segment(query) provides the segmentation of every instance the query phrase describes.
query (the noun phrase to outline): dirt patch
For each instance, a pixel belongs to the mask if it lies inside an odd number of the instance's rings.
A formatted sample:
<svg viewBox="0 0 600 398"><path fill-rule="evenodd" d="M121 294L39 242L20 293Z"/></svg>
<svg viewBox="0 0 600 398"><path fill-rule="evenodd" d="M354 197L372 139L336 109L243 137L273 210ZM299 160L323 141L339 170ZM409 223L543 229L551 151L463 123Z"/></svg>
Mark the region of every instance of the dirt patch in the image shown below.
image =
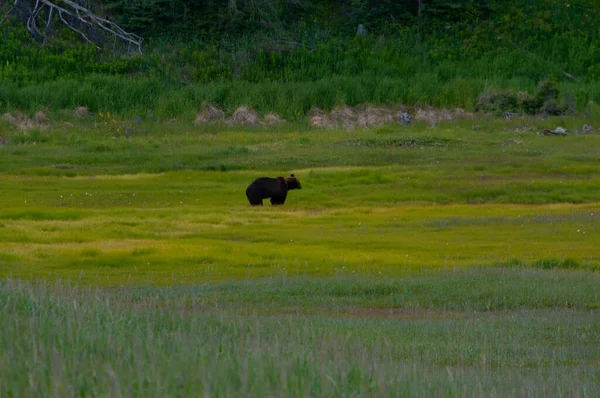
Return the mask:
<svg viewBox="0 0 600 398"><path fill-rule="evenodd" d="M251 126L259 124L260 121L258 115L254 110L250 108L245 106L241 106L234 112L231 118L226 119L226 124L249 125Z"/></svg>
<svg viewBox="0 0 600 398"><path fill-rule="evenodd" d="M80 119L86 117L88 114L89 116L89 111L87 107L81 106L76 108L75 108L73 112L73 117Z"/></svg>
<svg viewBox="0 0 600 398"><path fill-rule="evenodd" d="M467 119L471 120L475 118L475 114L472 112L468 112L461 108L456 108L453 112L454 118L457 119Z"/></svg>
<svg viewBox="0 0 600 398"><path fill-rule="evenodd" d="M22 131L27 131L33 129L38 129L43 130L49 126L49 121L46 115L43 111L40 111L35 114L33 119L31 119L21 113L19 113L14 116L10 113L6 113L1 117L14 127Z"/></svg>
<svg viewBox="0 0 600 398"><path fill-rule="evenodd" d="M1 117L10 124L16 127L18 127L23 118L23 115L18 113L16 117L9 113L6 113Z"/></svg>
<svg viewBox="0 0 600 398"><path fill-rule="evenodd" d="M312 108L308 114L310 125L314 127L327 128L335 128L339 129L352 130L356 128L366 128L379 127L396 123L401 124L411 124L412 117L404 106L400 106L399 108L369 105L352 107L344 106L336 107L329 114L318 108Z"/></svg>
<svg viewBox="0 0 600 398"><path fill-rule="evenodd" d="M415 120L421 121L425 121L428 125L433 126L437 125L441 121L452 121L452 115L447 109L438 110L431 108L417 110L415 117Z"/></svg>
<svg viewBox="0 0 600 398"><path fill-rule="evenodd" d="M418 109L415 116L415 120L425 121L429 126L435 126L439 123L443 121L450 121L460 119L474 119L474 114L470 112L466 112L463 108L457 108L453 111L446 109L442 109L426 108L424 109Z"/></svg>
<svg viewBox="0 0 600 398"><path fill-rule="evenodd" d="M203 124L218 121L224 120L224 112L219 108L211 104L207 104L202 106L197 113L197 116L194 122L195 125Z"/></svg>
<svg viewBox="0 0 600 398"><path fill-rule="evenodd" d="M49 119L47 115L44 111L38 111L34 116L33 118L34 122L39 124L41 125L45 125L49 124Z"/></svg>
<svg viewBox="0 0 600 398"><path fill-rule="evenodd" d="M337 107L332 110L330 115L333 122L335 126L339 128L343 128L347 130L353 130L358 124L358 117L356 112L351 108L347 106Z"/></svg>
<svg viewBox="0 0 600 398"><path fill-rule="evenodd" d="M382 107L377 107L369 106L365 108L356 108L356 112L358 116L358 125L363 128L377 127L393 123L394 119L394 112L390 109Z"/></svg>
<svg viewBox="0 0 600 398"><path fill-rule="evenodd" d="M7 144L7 140L2 136L0 136L0 146L6 145Z"/></svg>
<svg viewBox="0 0 600 398"><path fill-rule="evenodd" d="M331 120L327 114L322 110L318 108L313 108L309 111L308 115L311 126L321 128L332 128L333 124Z"/></svg>
<svg viewBox="0 0 600 398"><path fill-rule="evenodd" d="M283 124L285 120L284 120L274 113L269 113L264 116L264 124L270 126Z"/></svg>

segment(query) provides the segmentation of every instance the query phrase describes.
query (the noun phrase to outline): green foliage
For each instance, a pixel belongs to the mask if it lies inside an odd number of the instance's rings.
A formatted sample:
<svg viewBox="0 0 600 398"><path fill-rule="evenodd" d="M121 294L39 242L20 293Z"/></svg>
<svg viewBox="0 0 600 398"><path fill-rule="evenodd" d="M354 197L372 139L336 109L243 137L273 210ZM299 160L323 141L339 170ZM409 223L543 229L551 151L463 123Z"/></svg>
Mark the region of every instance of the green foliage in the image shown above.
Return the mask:
<svg viewBox="0 0 600 398"><path fill-rule="evenodd" d="M229 109L244 105L289 117L306 113L312 106L327 109L343 104L376 103L458 107L491 111L514 110L526 113L543 112L556 115L583 108L591 101L600 102L600 89L597 83L600 35L593 22L600 11L588 2L571 2L569 8L561 2L521 2L505 7L494 1L423 1L420 15L416 1L376 1L364 0L325 2L233 1L215 0L210 2L141 0L137 1L110 1L95 5L94 9L133 29L149 35L143 56L128 57L114 56L81 43L74 32L58 29L51 46L42 46L32 41L24 27L15 21L8 21L0 27L0 111L83 106L132 114L154 109L166 117L192 112L199 102L206 101ZM541 99L542 91L534 89L543 81L552 81L560 91L559 97ZM357 23L363 23L369 32L366 37L355 37ZM489 105L477 104L480 94ZM567 79L565 72L575 76L577 80Z"/></svg>
<svg viewBox="0 0 600 398"><path fill-rule="evenodd" d="M68 35L65 40L57 40L52 46L43 46L33 43L26 29L12 20L8 25L0 27L0 84L23 86L28 86L45 82L68 78L83 78L93 74L118 75L125 76L142 71L146 62L139 56L128 57L117 57L99 52L95 47L81 43L75 39L72 33Z"/></svg>
<svg viewBox="0 0 600 398"><path fill-rule="evenodd" d="M568 94L561 102L560 96L561 96L560 90L555 81L551 80L545 80L540 82L535 92L531 94L521 91L517 93L509 90L484 92L478 96L475 108L478 111L487 112L499 115L505 112L516 112L533 115L540 113L553 116L557 116L567 114L574 111L574 106L569 100Z"/></svg>

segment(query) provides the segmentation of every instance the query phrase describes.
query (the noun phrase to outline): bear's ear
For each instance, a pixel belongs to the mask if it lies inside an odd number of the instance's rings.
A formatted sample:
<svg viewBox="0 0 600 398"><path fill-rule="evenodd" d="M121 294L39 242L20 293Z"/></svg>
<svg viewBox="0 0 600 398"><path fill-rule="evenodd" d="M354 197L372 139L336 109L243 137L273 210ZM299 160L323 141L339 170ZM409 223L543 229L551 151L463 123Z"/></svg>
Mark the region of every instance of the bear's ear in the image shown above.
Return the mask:
<svg viewBox="0 0 600 398"><path fill-rule="evenodd" d="M295 178L294 174L290 174L290 176Z"/></svg>

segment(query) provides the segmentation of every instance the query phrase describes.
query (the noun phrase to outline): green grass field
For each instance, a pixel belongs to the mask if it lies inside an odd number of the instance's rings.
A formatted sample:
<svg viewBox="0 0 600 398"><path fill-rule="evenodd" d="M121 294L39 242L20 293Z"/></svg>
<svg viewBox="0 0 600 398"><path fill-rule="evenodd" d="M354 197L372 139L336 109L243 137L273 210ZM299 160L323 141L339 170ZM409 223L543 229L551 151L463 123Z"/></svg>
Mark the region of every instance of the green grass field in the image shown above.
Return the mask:
<svg viewBox="0 0 600 398"><path fill-rule="evenodd" d="M146 121L136 124L116 116L56 123L46 130L18 131L0 121L0 283L0 375L0 396L542 396L597 396L600 392L600 134L571 134L565 137L536 135L536 131L561 125L574 132L585 123L600 124L595 118L520 119L505 121L482 119L440 124L330 132L292 123L279 127L193 126L190 120ZM285 206L250 207L244 189L255 177L291 174L298 176L304 189L290 192Z"/></svg>

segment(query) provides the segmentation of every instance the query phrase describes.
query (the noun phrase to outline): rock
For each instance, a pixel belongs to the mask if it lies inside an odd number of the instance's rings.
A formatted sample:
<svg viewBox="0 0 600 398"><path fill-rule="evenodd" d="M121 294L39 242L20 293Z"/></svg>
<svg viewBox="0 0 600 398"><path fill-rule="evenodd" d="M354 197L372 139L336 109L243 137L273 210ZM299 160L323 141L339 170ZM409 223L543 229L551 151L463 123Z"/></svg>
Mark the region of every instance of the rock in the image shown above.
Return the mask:
<svg viewBox="0 0 600 398"><path fill-rule="evenodd" d="M358 119L357 115L351 107L345 106L341 106L333 109L330 114L331 119L333 120L338 128L343 128L347 130L353 130L358 123Z"/></svg>
<svg viewBox="0 0 600 398"><path fill-rule="evenodd" d="M555 130L551 130L547 129L543 130L542 133L544 135L560 135L564 136L567 135L567 130L561 127L557 127Z"/></svg>
<svg viewBox="0 0 600 398"><path fill-rule="evenodd" d="M393 122L393 115L391 110L384 107L369 106L365 107L356 107L355 111L358 117L358 125L363 128L374 127L381 126Z"/></svg>
<svg viewBox="0 0 600 398"><path fill-rule="evenodd" d="M325 112L318 108L311 108L308 114L308 117L310 121L310 125L313 127L328 128L332 128L333 124L330 118Z"/></svg>
<svg viewBox="0 0 600 398"><path fill-rule="evenodd" d="M366 28L361 24L359 24L357 28L357 36L361 37L366 36L367 32Z"/></svg>
<svg viewBox="0 0 600 398"><path fill-rule="evenodd" d="M558 126L560 127L557 127L554 131L555 133L560 134L566 135L567 134L567 130L562 127Z"/></svg>
<svg viewBox="0 0 600 398"><path fill-rule="evenodd" d="M411 123L412 121L412 117L409 113L405 111L406 112L402 112L397 115L398 121L398 123L407 125Z"/></svg>
<svg viewBox="0 0 600 398"><path fill-rule="evenodd" d="M197 116L193 124L196 125L218 121L223 121L225 114L223 110L211 104L203 104L197 113Z"/></svg>
<svg viewBox="0 0 600 398"><path fill-rule="evenodd" d="M49 123L49 120L45 112L43 111L39 111L34 115L33 119L35 122L41 125L45 125Z"/></svg>
<svg viewBox="0 0 600 398"><path fill-rule="evenodd" d="M284 120L280 118L278 114L273 113L269 113L265 115L263 120L265 124L270 126L274 125L278 125L283 124Z"/></svg>
<svg viewBox="0 0 600 398"><path fill-rule="evenodd" d="M586 124L582 127L582 134L587 134L595 131L596 130L592 125Z"/></svg>
<svg viewBox="0 0 600 398"><path fill-rule="evenodd" d="M519 113L513 112L504 111L503 115L505 118L510 120L511 119L514 117L519 116Z"/></svg>
<svg viewBox="0 0 600 398"><path fill-rule="evenodd" d="M73 112L73 116L76 118L82 118L88 115L89 113L88 108L83 106L82 106L75 108Z"/></svg>
<svg viewBox="0 0 600 398"><path fill-rule="evenodd" d="M233 113L232 117L226 120L226 124L244 125L251 126L255 125L259 123L259 118L256 112L251 108L245 106L241 106Z"/></svg>

